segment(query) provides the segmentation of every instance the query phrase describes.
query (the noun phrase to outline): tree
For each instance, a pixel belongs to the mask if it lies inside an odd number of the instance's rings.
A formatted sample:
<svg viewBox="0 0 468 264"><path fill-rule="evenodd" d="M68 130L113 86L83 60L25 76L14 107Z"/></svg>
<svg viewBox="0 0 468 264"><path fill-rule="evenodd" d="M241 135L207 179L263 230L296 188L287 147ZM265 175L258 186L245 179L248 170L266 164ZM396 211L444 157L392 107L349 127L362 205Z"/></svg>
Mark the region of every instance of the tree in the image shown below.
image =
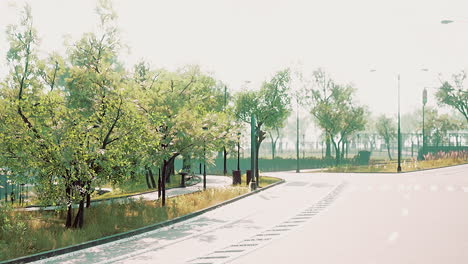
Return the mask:
<svg viewBox="0 0 468 264"><path fill-rule="evenodd" d="M11 70L4 93L7 101L7 109L1 129L5 139L1 142L8 151L3 157L8 167L23 175L29 175L34 178L39 197L44 203L65 204L68 210L65 227L81 228L84 223L84 210L85 200L90 207L90 196L96 183L107 181L117 182L122 180L131 168L128 161L133 144L134 132L140 127L138 119L134 116L135 108L127 98L129 91L125 90L125 73L120 69L116 59L120 45L116 28L113 24L115 17L109 2L101 1L98 5L98 13L101 19L99 34L88 33L68 49L68 56L66 60L57 55L52 55L48 61L42 62L35 56L37 40L32 24L30 9L26 6L20 27L11 26L8 33L10 45L8 60ZM79 209L72 224L73 205L74 201L79 203Z"/></svg>
<svg viewBox="0 0 468 264"><path fill-rule="evenodd" d="M436 94L436 97L440 105L444 105L444 104L454 108L462 114L465 118L468 123L468 90L463 83L466 78L466 74L463 70L461 73L453 75L453 81L454 82L450 83L446 80L438 90Z"/></svg>
<svg viewBox="0 0 468 264"><path fill-rule="evenodd" d="M318 125L324 130L327 137L334 146L336 156L335 158L337 165L344 156L344 150L349 136L358 131L363 130L366 123L365 117L366 113L364 107L358 106L353 102L352 97L354 89L351 85L344 86L335 83L320 69L313 73L314 80L311 85L305 88L308 100L311 106L311 113L314 117Z"/></svg>
<svg viewBox="0 0 468 264"><path fill-rule="evenodd" d="M388 156L391 161L392 159L390 151L390 144L391 140L395 138L397 134L396 133L396 126L394 122L391 118L386 117L385 115L380 115L382 116L379 116L375 125L378 133L383 139L387 147Z"/></svg>
<svg viewBox="0 0 468 264"><path fill-rule="evenodd" d="M275 159L276 147L277 142L281 135L278 127L273 127L275 128L269 128L267 131L267 132L269 136L271 141L272 155L272 159Z"/></svg>
<svg viewBox="0 0 468 264"><path fill-rule="evenodd" d="M146 130L145 135L145 144L142 148L140 160L152 166L160 166L162 174L159 182L161 193L161 202L164 207L166 200L166 182L172 172L173 162L180 155L187 157L192 155L202 158L205 149L209 151L222 148L222 142L229 137L228 129L230 122L224 113L216 110L221 109L219 99L219 92L216 88L216 81L211 77L201 72L199 66L189 66L179 69L175 73L163 70L155 71L150 71L148 67L144 67L140 63L135 69L134 80L136 84L134 94L140 113L144 117ZM149 73L145 78L142 73ZM206 132L202 127L207 127ZM153 142L152 138L158 139Z"/></svg>
<svg viewBox="0 0 468 264"><path fill-rule="evenodd" d="M289 68L276 73L268 82L264 82L260 90L258 91L244 91L237 94L235 101L235 115L237 119L250 125L251 116L253 115L256 120L256 130L257 132L255 136L256 144L256 159L255 161L257 170L256 174L258 178L258 155L260 146L265 137L264 133L262 130L263 126L270 128L275 127L279 124L284 124L285 121L290 113L290 97L288 94L290 75Z"/></svg>
<svg viewBox="0 0 468 264"><path fill-rule="evenodd" d="M448 132L463 129L466 125L464 126L461 120L458 120L447 114L440 115L436 108L426 108L426 117L425 128L426 140L430 145L434 146L438 146L448 144Z"/></svg>

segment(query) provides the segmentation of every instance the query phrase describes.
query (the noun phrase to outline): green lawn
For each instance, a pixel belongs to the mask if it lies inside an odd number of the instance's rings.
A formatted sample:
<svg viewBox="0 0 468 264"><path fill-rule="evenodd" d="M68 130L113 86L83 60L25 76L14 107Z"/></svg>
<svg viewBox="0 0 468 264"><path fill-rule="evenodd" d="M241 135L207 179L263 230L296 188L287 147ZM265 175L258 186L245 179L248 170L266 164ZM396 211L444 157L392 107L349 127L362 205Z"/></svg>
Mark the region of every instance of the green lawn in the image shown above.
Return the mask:
<svg viewBox="0 0 468 264"><path fill-rule="evenodd" d="M427 160L419 161L415 159L411 160L403 160L401 163L401 167L403 172L407 172L428 169L445 167L450 166L463 164L467 164L468 160L464 159L454 159L450 158L448 159L441 159ZM385 162L377 164L373 164L365 166L342 166L325 169L324 172L353 172L357 173L362 172L397 172L397 163L394 161L391 162Z"/></svg>

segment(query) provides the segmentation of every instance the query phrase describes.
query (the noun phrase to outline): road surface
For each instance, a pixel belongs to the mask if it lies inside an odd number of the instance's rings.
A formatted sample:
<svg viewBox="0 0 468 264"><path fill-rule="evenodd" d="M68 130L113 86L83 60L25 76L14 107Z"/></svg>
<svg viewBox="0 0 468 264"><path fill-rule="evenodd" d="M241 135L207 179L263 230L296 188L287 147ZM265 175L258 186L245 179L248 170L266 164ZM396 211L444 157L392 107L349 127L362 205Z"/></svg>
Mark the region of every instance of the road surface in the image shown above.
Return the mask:
<svg viewBox="0 0 468 264"><path fill-rule="evenodd" d="M468 165L412 173L390 174L272 173L268 175L286 178L286 183L199 216L188 221L130 238L45 260L40 263L226 263L418 263L468 263Z"/></svg>

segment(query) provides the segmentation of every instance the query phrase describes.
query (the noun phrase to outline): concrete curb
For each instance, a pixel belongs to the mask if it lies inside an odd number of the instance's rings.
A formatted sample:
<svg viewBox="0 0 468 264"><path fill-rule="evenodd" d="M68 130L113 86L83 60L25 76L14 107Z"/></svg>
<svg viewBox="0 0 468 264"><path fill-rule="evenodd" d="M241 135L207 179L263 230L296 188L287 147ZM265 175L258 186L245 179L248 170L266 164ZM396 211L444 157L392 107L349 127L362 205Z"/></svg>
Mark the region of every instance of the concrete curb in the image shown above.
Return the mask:
<svg viewBox="0 0 468 264"><path fill-rule="evenodd" d="M267 186L220 203L216 205L176 218L159 223L147 226L133 230L109 236L85 242L79 244L57 249L43 252L10 260L0 262L0 264L9 264L26 263L40 260L76 251L107 243L137 235L158 229L190 219L223 206L224 206L257 193L268 189L283 183L286 181L282 178L281 181L271 184Z"/></svg>

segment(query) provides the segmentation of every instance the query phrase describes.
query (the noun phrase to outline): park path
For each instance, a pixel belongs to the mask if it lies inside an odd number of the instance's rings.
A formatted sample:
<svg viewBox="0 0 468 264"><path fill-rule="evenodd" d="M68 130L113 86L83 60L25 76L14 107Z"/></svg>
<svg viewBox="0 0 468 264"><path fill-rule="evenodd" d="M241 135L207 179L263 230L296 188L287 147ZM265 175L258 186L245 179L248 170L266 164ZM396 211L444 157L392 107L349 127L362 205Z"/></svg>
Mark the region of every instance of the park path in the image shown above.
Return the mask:
<svg viewBox="0 0 468 264"><path fill-rule="evenodd" d="M195 185L184 187L177 187L166 190L166 197L172 197L192 193L199 191L203 189L203 180ZM92 201L92 204L107 202L116 202L124 201L127 199L133 199L156 200L158 199L158 193L156 189L155 191L147 192L140 194L119 198L105 200L99 201ZM230 186L232 183L232 178L225 176L207 175L207 188L220 188ZM19 208L15 210L22 211L50 210L55 210L59 207L55 206L50 206L44 207L34 206L36 207ZM79 205L73 205L77 207ZM202 178L202 176L198 176Z"/></svg>

